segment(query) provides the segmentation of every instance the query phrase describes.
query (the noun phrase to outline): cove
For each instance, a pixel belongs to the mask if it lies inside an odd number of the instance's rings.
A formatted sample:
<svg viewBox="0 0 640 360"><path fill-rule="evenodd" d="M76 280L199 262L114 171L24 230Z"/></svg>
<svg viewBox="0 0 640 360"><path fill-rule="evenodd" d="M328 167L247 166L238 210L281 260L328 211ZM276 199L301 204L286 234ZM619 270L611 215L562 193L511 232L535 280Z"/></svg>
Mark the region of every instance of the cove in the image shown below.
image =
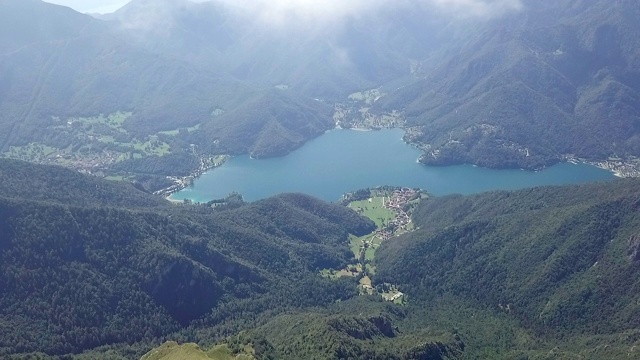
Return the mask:
<svg viewBox="0 0 640 360"><path fill-rule="evenodd" d="M573 184L614 179L612 172L585 164L561 163L538 172L533 172L514 169L496 170L467 165L431 167L416 163L421 151L402 141L403 130L399 129L372 131L360 131L336 129L308 142L301 148L283 157L260 160L251 159L247 156L233 157L223 165L204 174L190 186L171 196L173 200L189 199L196 202L204 202L224 197L234 191L243 195L246 201L253 201L285 192L302 192L329 201L338 201L343 193L359 189L387 185L421 188L437 196L454 193L469 194L498 189L506 190L546 185Z"/></svg>

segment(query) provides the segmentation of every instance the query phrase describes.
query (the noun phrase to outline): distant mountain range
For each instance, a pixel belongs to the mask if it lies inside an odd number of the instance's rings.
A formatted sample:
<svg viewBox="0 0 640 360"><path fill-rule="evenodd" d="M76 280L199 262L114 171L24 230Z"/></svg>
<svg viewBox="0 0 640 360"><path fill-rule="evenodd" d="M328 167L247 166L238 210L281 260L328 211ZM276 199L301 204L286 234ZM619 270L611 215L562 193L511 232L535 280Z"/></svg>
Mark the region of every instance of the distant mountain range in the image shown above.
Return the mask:
<svg viewBox="0 0 640 360"><path fill-rule="evenodd" d="M428 164L445 164L453 162L471 162L485 166L540 167L556 161L567 154L590 159L602 159L612 155L627 157L639 155L638 134L640 127L640 64L638 60L640 27L635 19L640 13L640 8L636 1L527 1L522 12L510 14L478 27L477 31L458 39L447 56L443 57L434 70L426 74L423 78L383 99L378 106L388 109L404 109L410 125L418 127L420 133L415 140L433 145L422 160Z"/></svg>
<svg viewBox="0 0 640 360"><path fill-rule="evenodd" d="M278 21L221 1L193 3L187 0L135 0L114 13L95 18L37 0L1 0L0 9L0 143L3 151L35 142L61 148L61 136L51 136L52 118L87 117L124 111L133 113L122 126L137 137L201 125L202 130L178 136L171 151L182 151L192 143L215 153L250 153L257 157L283 155L333 126L332 109L336 102L346 102L347 94L379 87L384 95L371 106L371 113L402 112L410 132L407 139L426 149L421 161L427 164L475 163L481 166L539 168L571 156L595 160L616 156L627 159L639 154L640 85L638 5L633 0L607 1L544 1L522 0L520 8L491 16L447 11L425 0L391 6L374 4L357 12L317 19L294 13Z"/></svg>
<svg viewBox="0 0 640 360"><path fill-rule="evenodd" d="M113 182L60 167L0 158L0 359L167 360L188 356L203 359L356 359L437 360L476 359L637 359L640 346L640 181L632 178L604 183L423 199L411 212L412 231L383 241L372 260L366 257L369 243L363 243L359 262L348 239L371 233L377 226L348 208L300 194L284 194L248 204L237 194L205 204L173 204L148 192L149 184L165 187L168 175L186 176L221 154L283 155L335 125L334 110L337 104L347 114L392 114L407 130L406 138L424 149L423 164L442 165L465 162L491 167L539 168L568 157L631 160L640 153L640 6L634 0L410 1L371 1L315 14L285 7L269 13L244 9L241 1L135 0L114 14L93 17L37 0L0 0L0 151L3 157L26 157L33 161L57 163L99 173L114 169L124 181L130 173L145 175L134 182ZM391 289L402 291L402 305L366 293Z"/></svg>

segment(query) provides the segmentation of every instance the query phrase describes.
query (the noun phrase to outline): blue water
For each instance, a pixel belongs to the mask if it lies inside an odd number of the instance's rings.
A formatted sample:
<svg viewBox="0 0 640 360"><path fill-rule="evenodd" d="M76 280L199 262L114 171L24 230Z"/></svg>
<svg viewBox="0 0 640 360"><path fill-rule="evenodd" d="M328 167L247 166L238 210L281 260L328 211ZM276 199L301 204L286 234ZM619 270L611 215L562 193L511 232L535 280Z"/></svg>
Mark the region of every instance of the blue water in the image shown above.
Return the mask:
<svg viewBox="0 0 640 360"><path fill-rule="evenodd" d="M190 199L199 203L223 197L234 191L241 193L248 202L284 192L303 192L328 201L337 201L343 193L359 189L384 185L419 187L435 195L442 195L454 193L468 194L497 189L514 189L545 185L571 184L609 180L615 178L611 172L588 165L563 163L538 172L518 170L495 170L467 165L440 167L429 167L416 163L421 151L402 142L403 131L398 129L365 132L349 130L333 130L309 142L299 149L284 157L260 160L251 159L247 156L234 157L221 167L211 170L195 181L193 185L173 195L173 199Z"/></svg>

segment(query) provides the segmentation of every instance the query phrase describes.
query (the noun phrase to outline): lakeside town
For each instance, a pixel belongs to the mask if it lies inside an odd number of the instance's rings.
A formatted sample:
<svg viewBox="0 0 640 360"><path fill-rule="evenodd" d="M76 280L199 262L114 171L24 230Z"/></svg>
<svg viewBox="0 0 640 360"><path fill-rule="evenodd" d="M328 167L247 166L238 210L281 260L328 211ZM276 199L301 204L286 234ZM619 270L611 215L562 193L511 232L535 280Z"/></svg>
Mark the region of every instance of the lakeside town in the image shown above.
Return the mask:
<svg viewBox="0 0 640 360"><path fill-rule="evenodd" d="M211 157L200 157L200 165L189 175L184 177L166 176L167 180L171 181L173 185L163 189L154 192L154 194L167 198L192 184L194 180L201 176L206 172L212 169L223 165L230 157L229 155L218 155Z"/></svg>
<svg viewBox="0 0 640 360"><path fill-rule="evenodd" d="M388 194L379 197L382 203L382 207L389 210L393 213L393 217L383 221L381 226L373 233L374 237L378 237L382 242L390 238L410 231L411 221L410 213L405 210L407 206L413 201L421 198L421 191L415 189L405 188L399 188ZM366 208L358 207L354 209L359 213L366 216ZM366 201L373 204L373 198L370 198ZM371 246L374 244L368 244Z"/></svg>
<svg viewBox="0 0 640 360"><path fill-rule="evenodd" d="M592 161L576 157L572 155L565 155L562 160L575 164L582 163L598 167L612 172L615 176L623 178L640 177L640 158L632 157L625 159L615 157L611 157L606 160L596 161Z"/></svg>
<svg viewBox="0 0 640 360"><path fill-rule="evenodd" d="M422 190L403 187L393 187L385 186L372 189L364 189L342 195L341 203L375 222L377 226L374 232L360 237L350 236L350 245L358 264L352 264L341 270L325 269L321 272L324 277L337 278L345 276L358 278L362 295L379 295L386 301L402 304L406 300L405 295L393 284L379 284L374 287L371 281L370 275L375 273L375 265L373 261L375 257L375 253L382 243L400 235L414 230L411 215L412 210L418 205L420 201L428 197L427 193Z"/></svg>

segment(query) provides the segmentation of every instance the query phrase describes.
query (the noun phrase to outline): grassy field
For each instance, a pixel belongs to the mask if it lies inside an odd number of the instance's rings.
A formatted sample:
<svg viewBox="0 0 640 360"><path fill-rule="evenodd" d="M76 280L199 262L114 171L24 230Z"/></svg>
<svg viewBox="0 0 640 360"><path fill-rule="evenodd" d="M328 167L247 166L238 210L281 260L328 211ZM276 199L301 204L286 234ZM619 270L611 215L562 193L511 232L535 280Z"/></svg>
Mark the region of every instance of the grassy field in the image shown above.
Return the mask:
<svg viewBox="0 0 640 360"><path fill-rule="evenodd" d="M171 136L175 136L179 134L180 129L173 129L175 130L161 131L157 133L160 134ZM184 128L187 132L191 132L195 131L199 129L201 125L199 124L196 125L191 127L185 128Z"/></svg>
<svg viewBox="0 0 640 360"><path fill-rule="evenodd" d="M325 269L320 272L322 276L330 278L338 278L344 276L362 276L359 281L360 295L378 295L389 301L402 305L406 303L406 298L395 285L386 284L386 291L382 292L378 289L371 288L371 275L376 275L375 258L376 251L381 245L384 237L395 236L413 230L413 223L403 224L401 228L396 228L391 234L389 229L383 229L397 217L395 212L382 206L389 197L383 195L395 195L386 189L386 192L371 193L374 195L371 199L350 202L348 206L355 211L375 222L379 230L364 236L349 235L349 245L358 263L357 265L350 265L345 269L340 270L330 269ZM402 205L417 205L426 195L421 194L412 201L413 193L395 201L402 201ZM364 250L364 259L360 256ZM399 297L394 297L397 293Z"/></svg>
<svg viewBox="0 0 640 360"><path fill-rule="evenodd" d="M39 163L51 163L66 166L75 166L84 164L88 167L100 166L128 159L154 155L163 156L171 152L170 145L160 140L157 134L141 138L137 138L129 134L123 127L124 122L132 115L128 112L117 112L109 115L101 115L93 117L83 117L63 119L53 117L54 124L47 129L59 135L68 137L70 145L65 148L57 148L38 143L33 143L26 146L12 147L0 156ZM187 129L196 130L198 126Z"/></svg>
<svg viewBox="0 0 640 360"><path fill-rule="evenodd" d="M349 235L350 247L355 257L359 255L360 250L362 247L364 242L367 238L371 236L372 235L366 235L362 237L358 237L354 235Z"/></svg>
<svg viewBox="0 0 640 360"><path fill-rule="evenodd" d="M4 156L12 158L28 161L44 162L58 152L58 149L46 145L31 143L26 146L17 147L11 146L9 151L5 152Z"/></svg>
<svg viewBox="0 0 640 360"><path fill-rule="evenodd" d="M384 207L383 206L384 197L375 197L368 200L356 201L351 203L349 206L361 214L369 218L374 221L379 228L383 227L391 221L395 219L396 216L394 212Z"/></svg>
<svg viewBox="0 0 640 360"><path fill-rule="evenodd" d="M377 227L381 228L385 226L395 219L396 214L382 205L386 198L383 197L373 197L373 198L366 200L352 202L349 206L356 211L374 221ZM350 236L350 246L355 256L358 257L365 242L367 242L371 245L365 250L365 259L371 261L375 258L375 252L382 242L381 238L372 234L371 234L360 237Z"/></svg>
<svg viewBox="0 0 640 360"><path fill-rule="evenodd" d="M175 342L166 342L166 343L144 355L140 360L226 360L247 360L256 359L249 353L253 352L253 349L245 349L246 354L234 355L226 345L219 345L205 352L195 343L189 343L180 345Z"/></svg>
<svg viewBox="0 0 640 360"><path fill-rule="evenodd" d="M377 249L377 247L370 247L366 249L365 254L365 259L370 261L374 260L375 256L375 253Z"/></svg>
<svg viewBox="0 0 640 360"><path fill-rule="evenodd" d="M353 235L349 235L350 247L355 257L358 258L363 247L365 242L369 242L370 247L366 249L365 254L365 259L369 260L373 260L375 256L375 252L382 242L381 238L373 234L369 234L364 236L358 237Z"/></svg>

